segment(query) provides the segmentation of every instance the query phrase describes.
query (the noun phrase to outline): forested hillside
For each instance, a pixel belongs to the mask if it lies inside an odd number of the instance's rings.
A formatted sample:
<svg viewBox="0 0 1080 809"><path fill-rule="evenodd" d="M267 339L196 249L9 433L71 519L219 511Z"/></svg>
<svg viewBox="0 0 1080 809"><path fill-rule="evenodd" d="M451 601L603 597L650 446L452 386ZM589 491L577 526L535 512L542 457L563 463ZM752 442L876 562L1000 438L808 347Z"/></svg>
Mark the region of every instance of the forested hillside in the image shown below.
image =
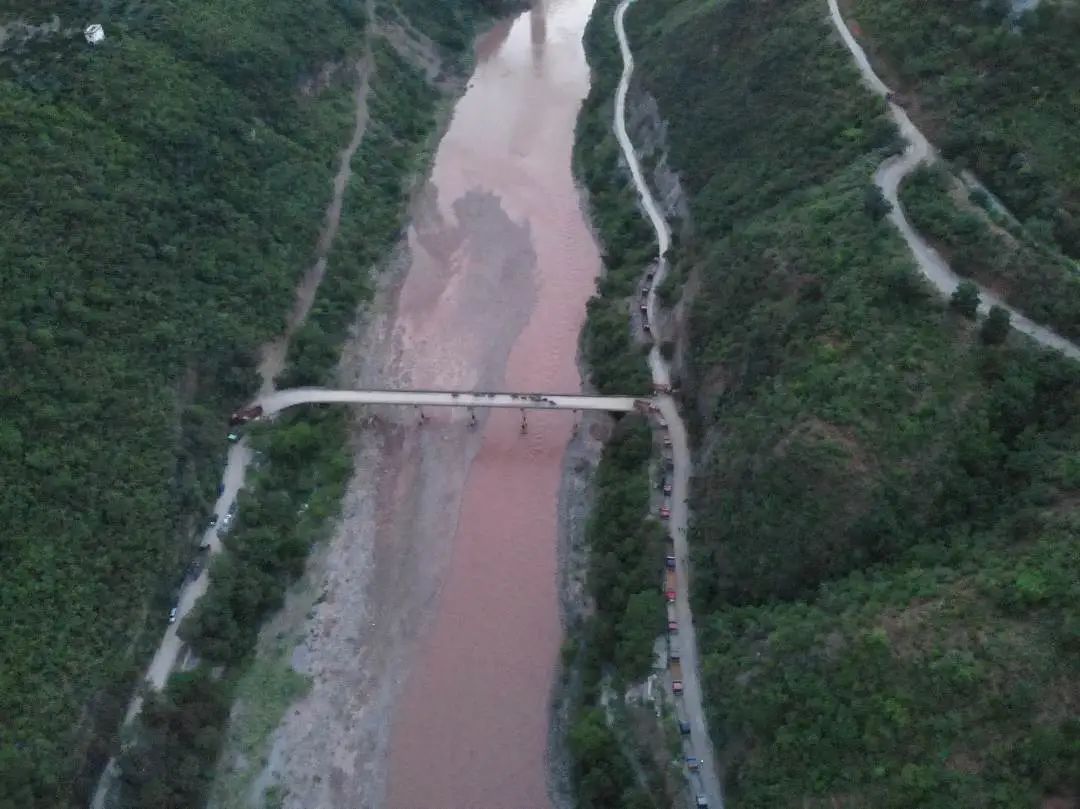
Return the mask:
<svg viewBox="0 0 1080 809"><path fill-rule="evenodd" d="M1080 68L1080 11L1075 4L1058 0L1036 3L1007 2L953 3L946 0L853 0L846 4L864 42L887 81L899 90L901 100L941 149L945 157L973 170L1036 236L1056 245L1074 259L1080 258L1080 135L1076 122L1078 72Z"/></svg>
<svg viewBox="0 0 1080 809"><path fill-rule="evenodd" d="M347 139L352 117L347 71L323 88L310 82L325 67L342 64L359 49L364 22L361 0L250 0L238 6L214 0L169 0L159 3L9 2L0 13L4 22L60 23L27 39L12 25L0 51L0 198L5 226L0 241L4 291L0 298L0 502L0 609L6 617L0 635L0 794L13 806L85 805L85 795L150 644L156 643L197 527L214 492L228 409L253 391L256 346L281 328L295 281L309 262L326 203L335 156ZM90 22L103 24L107 39L94 48L81 31Z"/></svg>
<svg viewBox="0 0 1080 809"><path fill-rule="evenodd" d="M1080 484L1080 369L1013 336L1002 343L936 298L922 281L869 182L875 166L899 145L880 102L866 92L830 24L825 0L711 3L700 0L651 0L634 4L626 18L637 64L636 83L657 98L692 213L677 254L679 276L694 279L690 316L678 337L688 357L684 401L694 425L696 463L693 589L711 726L724 759L730 805L744 807L1019 807L1080 792L1078 704L1080 539L1076 502ZM1074 168L1076 157L1063 147L1053 158ZM610 16L614 3L601 2L597 12Z"/></svg>

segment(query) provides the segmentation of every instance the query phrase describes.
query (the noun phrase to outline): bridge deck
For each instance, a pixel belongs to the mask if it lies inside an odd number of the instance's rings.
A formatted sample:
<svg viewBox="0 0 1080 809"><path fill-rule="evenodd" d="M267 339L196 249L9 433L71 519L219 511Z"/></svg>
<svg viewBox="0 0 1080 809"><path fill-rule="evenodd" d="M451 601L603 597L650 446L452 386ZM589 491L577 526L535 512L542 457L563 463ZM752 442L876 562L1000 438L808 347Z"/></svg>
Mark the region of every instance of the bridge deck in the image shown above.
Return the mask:
<svg viewBox="0 0 1080 809"><path fill-rule="evenodd" d="M287 408L303 404L324 403L418 406L423 407L461 407L572 410L596 410L614 412L629 412L635 410L636 403L649 401L646 397L490 392L351 390L337 390L317 388L299 388L274 392L260 398L253 404L261 405L266 414L272 414Z"/></svg>

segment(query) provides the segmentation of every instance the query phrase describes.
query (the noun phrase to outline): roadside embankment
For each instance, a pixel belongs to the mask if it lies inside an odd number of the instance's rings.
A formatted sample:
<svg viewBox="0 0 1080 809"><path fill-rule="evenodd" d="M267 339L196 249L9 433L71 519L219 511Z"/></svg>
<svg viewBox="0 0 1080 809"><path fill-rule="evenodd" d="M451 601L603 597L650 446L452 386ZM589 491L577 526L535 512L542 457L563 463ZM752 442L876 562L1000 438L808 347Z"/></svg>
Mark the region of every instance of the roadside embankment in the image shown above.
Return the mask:
<svg viewBox="0 0 1080 809"><path fill-rule="evenodd" d="M229 712L223 711L254 648L259 625L282 604L286 587L302 572L308 550L324 537L339 509L350 471L345 413L335 409L293 414L249 431L248 437L258 460L222 553L210 568L210 588L181 626L181 636L190 643L201 664L192 672L176 676L161 695L151 695L146 720L138 720L120 761L120 788L128 805L154 805L161 790L174 791L192 805L205 799ZM378 41L371 56L378 82L365 99L370 113L366 121L358 112L357 125L367 129L359 139L355 135L344 156L352 172L349 184L339 184L332 208L339 206L350 233L362 216L368 251L345 263L330 251L322 281L306 319L298 320L283 376L327 383L336 373L337 353L331 346L343 339L357 304L370 293L369 267L396 235L405 192L423 154L417 149L432 128L434 95L415 72ZM167 719L170 706L197 714L198 736L175 736ZM225 675L209 675L209 667L225 665ZM205 688L223 692L211 701ZM286 684L285 700L297 687ZM206 684L199 688L186 687L191 682ZM321 249L332 249L328 239Z"/></svg>
<svg viewBox="0 0 1080 809"><path fill-rule="evenodd" d="M1051 707L1072 692L1061 678L1079 662L1053 612L1075 613L1065 582L1076 577L1075 480L1060 467L1080 446L1080 423L1074 410L1079 381L1073 364L1018 337L985 342L967 319L949 309L924 281L903 241L886 217L870 179L884 158L902 148L884 105L865 91L819 0L754 6L684 1L636 4L626 18L638 77L658 103L695 225L694 243L683 246L701 280L689 316L687 400L694 401L692 443L697 461L690 543L706 703L730 803L745 807L806 806L1026 805L1074 794L1068 751L1075 728ZM1004 706L993 694L1018 695Z"/></svg>

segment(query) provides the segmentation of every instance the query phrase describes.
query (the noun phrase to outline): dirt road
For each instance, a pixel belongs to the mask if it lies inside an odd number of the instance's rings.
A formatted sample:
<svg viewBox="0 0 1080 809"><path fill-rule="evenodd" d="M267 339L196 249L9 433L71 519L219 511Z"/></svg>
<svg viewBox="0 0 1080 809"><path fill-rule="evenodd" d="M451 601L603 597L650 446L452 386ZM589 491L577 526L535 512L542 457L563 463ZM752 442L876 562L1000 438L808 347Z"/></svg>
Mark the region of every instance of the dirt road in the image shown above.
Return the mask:
<svg viewBox="0 0 1080 809"><path fill-rule="evenodd" d="M691 724L691 732L684 742L684 753L702 760L699 773L688 773L692 794L705 796L710 807L723 807L722 790L715 763L715 756L705 717L699 673L699 656L689 597L690 577L687 535L689 482L691 459L685 427L672 396L660 396L659 401L661 413L669 425L673 464L670 527L676 554L676 613L678 617L683 689L681 700L682 713ZM615 133L629 167L643 207L656 233L659 249L656 272L647 299L647 312L650 322L656 322L655 313L658 305L656 292L668 269L665 255L670 244L670 228L647 183L625 126L626 97L633 71L632 53L625 33L624 16L632 0L623 0L615 10L614 23L623 59L624 68L617 90L614 121ZM666 385L671 381L670 368L655 342L649 354L649 366L655 383Z"/></svg>
<svg viewBox="0 0 1080 809"><path fill-rule="evenodd" d="M357 87L354 97L355 109L354 125L349 142L340 154L338 168L333 180L331 199L326 210L325 221L316 250L316 261L303 277L297 290L295 303L283 335L263 347L259 369L262 395L273 391L274 377L282 370L290 337L306 317L325 271L327 253L338 231L343 200L350 173L351 161L363 138L368 119L367 106L369 62L366 58L358 66ZM204 564L197 577L183 586L177 601L175 622L169 624L145 674L144 681L156 690L163 688L186 647L176 632L183 620L206 591L209 584L209 564ZM253 454L245 437L229 448L222 480L222 491L213 507L218 527L207 528L202 541L210 545L209 556L222 550L217 528L224 526L234 508ZM118 772L115 759L110 759L100 778L91 803L91 809L103 809ZM137 694L130 704L125 719L125 724L130 723L142 708L142 697Z"/></svg>
<svg viewBox="0 0 1080 809"><path fill-rule="evenodd" d="M908 144L901 154L886 159L875 172L874 181L893 208L887 216L900 233L914 257L921 273L945 297L951 296L962 279L952 270L944 259L915 230L907 219L899 200L898 190L904 178L921 164L938 160L936 151L922 132L912 122L904 109L890 99L890 89L875 73L864 50L858 43L843 19L836 0L828 0L830 19L853 58L867 87L876 94L885 98L890 116ZM1080 347L1052 330L1032 321L987 289L979 286L980 300L979 312L985 314L995 305L1005 309L1010 313L1012 326L1042 345L1059 351L1073 359L1080 359Z"/></svg>

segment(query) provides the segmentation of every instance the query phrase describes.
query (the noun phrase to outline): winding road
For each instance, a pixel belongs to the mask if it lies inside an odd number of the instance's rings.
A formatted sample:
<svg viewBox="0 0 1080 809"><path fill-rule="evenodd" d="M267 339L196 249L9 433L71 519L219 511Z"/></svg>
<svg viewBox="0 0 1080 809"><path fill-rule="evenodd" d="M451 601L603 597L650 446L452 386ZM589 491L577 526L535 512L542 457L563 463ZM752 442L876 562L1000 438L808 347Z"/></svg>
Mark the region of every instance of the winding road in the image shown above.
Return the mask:
<svg viewBox="0 0 1080 809"><path fill-rule="evenodd" d="M690 802L693 806L697 795L705 796L710 808L723 807L722 792L712 743L704 715L697 644L689 598L689 561L687 536L688 510L687 504L691 462L686 430L674 400L670 395L658 395L656 401L669 426L673 465L669 528L674 543L676 560L676 612L679 625L683 695L677 699L677 710L690 724L691 733L684 740L684 753L700 760L700 771L687 774L694 794ZM614 24L623 60L623 69L615 100L614 128L617 139L629 167L643 207L656 233L658 244L657 269L646 301L648 320L654 323L657 307L656 290L668 270L665 255L670 245L670 228L646 181L625 125L626 99L633 71L633 58L624 28L624 16L632 0L622 0L614 13ZM647 359L654 383L669 386L671 379L670 368L660 351L659 344L655 340Z"/></svg>
<svg viewBox="0 0 1080 809"><path fill-rule="evenodd" d="M903 179L921 164L938 160L938 154L926 137L913 123L903 108L890 99L891 90L874 71L865 52L849 29L841 14L836 0L828 0L830 19L853 58L866 85L872 91L886 100L890 116L907 142L907 146L901 154L887 158L877 169L873 180L892 207L888 217L900 233L915 258L920 271L943 296L950 297L962 280L939 254L916 232L907 219L900 203L898 191ZM1073 359L1080 359L1080 347L1052 330L1032 321L981 285L979 312L985 315L993 305L1009 311L1013 328L1027 335L1041 345L1057 350Z"/></svg>

